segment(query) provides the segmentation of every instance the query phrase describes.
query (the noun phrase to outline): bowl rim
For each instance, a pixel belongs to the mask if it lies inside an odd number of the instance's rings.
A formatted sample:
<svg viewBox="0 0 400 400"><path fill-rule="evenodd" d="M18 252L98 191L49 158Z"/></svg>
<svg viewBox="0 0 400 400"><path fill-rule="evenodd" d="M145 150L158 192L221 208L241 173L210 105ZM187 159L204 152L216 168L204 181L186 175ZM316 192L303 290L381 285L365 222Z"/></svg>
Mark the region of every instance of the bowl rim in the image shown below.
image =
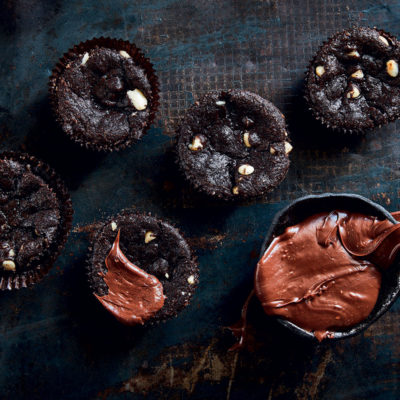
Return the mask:
<svg viewBox="0 0 400 400"><path fill-rule="evenodd" d="M384 207L365 197L357 194L347 193L335 193L327 192L327 193L307 195L296 199L276 213L272 221L264 239L261 248L259 259L261 259L267 248L272 241L274 233L281 219L294 207L300 203L310 200L322 200L330 198L345 198L358 200L374 208L389 220L395 224L399 223ZM390 300L386 302L377 310L372 318L369 317L365 320L347 330L333 332L333 336L329 340L335 341L351 337L361 333L377 320L385 313L389 310L396 300L400 293L400 285L397 285L396 289L391 293ZM274 317L279 323L300 337L319 342L313 333L308 331L285 319L278 317Z"/></svg>

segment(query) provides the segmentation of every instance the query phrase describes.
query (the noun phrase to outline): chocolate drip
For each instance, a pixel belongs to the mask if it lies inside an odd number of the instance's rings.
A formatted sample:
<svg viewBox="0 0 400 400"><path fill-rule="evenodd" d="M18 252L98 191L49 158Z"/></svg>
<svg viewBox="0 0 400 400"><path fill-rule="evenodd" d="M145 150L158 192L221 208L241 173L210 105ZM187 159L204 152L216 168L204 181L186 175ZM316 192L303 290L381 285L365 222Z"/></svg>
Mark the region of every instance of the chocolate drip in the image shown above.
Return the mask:
<svg viewBox="0 0 400 400"><path fill-rule="evenodd" d="M249 304L255 293L253 289L250 293L244 304L242 308L240 320L233 325L228 327L232 332L235 337L238 341L228 351L233 351L240 350L245 347L246 340L247 334L247 313Z"/></svg>
<svg viewBox="0 0 400 400"><path fill-rule="evenodd" d="M102 305L122 323L128 325L133 325L142 324L149 319L159 310L163 307L165 297L163 293L163 286L155 276L148 274L128 260L119 247L120 235L119 230L117 236L110 251L105 260L107 268L107 274L100 272L99 274L104 280L108 287L108 294L104 296L95 295Z"/></svg>

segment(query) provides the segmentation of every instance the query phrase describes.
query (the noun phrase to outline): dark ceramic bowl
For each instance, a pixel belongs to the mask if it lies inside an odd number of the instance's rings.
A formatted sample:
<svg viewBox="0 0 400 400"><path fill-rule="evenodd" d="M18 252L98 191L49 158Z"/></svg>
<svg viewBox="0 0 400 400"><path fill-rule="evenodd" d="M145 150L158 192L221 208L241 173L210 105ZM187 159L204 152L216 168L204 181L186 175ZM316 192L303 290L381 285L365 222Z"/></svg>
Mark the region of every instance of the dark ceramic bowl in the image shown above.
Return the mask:
<svg viewBox="0 0 400 400"><path fill-rule="evenodd" d="M363 213L367 215L375 216L381 219L387 219L394 223L398 223L389 212L379 205L364 197L354 194L337 194L328 193L324 194L307 196L296 200L277 214L272 223L262 246L260 258L275 237L283 233L286 228L297 224L304 220L310 216L322 212L331 211L336 209ZM394 264L387 270L382 272L382 282L379 296L376 304L373 310L366 320L347 330L334 332L333 340L341 339L353 336L362 332L386 312L394 303L400 292L400 271L399 258L397 258ZM279 322L295 334L305 338L316 340L314 334L301 328L294 324L284 319L278 318Z"/></svg>

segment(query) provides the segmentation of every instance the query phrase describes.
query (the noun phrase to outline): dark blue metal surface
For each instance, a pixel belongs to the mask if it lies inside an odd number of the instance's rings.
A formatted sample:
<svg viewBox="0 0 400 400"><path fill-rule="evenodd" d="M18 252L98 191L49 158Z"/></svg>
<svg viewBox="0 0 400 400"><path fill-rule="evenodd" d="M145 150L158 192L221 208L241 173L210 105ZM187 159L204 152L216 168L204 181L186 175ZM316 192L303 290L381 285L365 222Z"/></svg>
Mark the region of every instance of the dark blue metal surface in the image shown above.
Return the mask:
<svg viewBox="0 0 400 400"><path fill-rule="evenodd" d="M103 398L222 399L298 398L355 399L397 399L400 391L399 303L361 335L344 341L314 346L300 341L272 322L262 317L253 346L255 351L238 354L226 353L233 340L223 328L238 318L240 306L248 294L259 249L274 214L294 198L310 193L333 192L354 192L372 199L391 211L399 209L400 171L399 122L357 139L333 135L313 122L303 111L301 88L305 67L321 42L336 31L354 25L375 25L400 37L400 4L398 0L379 1L299 0L179 0L130 1L76 0L1 0L0 47L2 58L0 66L0 149L27 150L44 159L59 171L69 185L75 210L74 229L64 252L48 276L32 289L0 294L0 397L15 399ZM232 87L251 90L271 100L286 114L294 145L291 168L287 178L276 191L263 200L239 205L226 205L203 202L179 178L171 153L173 123L195 97L209 90ZM130 206L167 218L181 227L197 250L200 263L201 283L190 306L175 319L146 330L125 329L110 319L89 294L84 275L88 231L94 221ZM161 108L155 125L141 143L119 154L99 155L81 150L64 138L53 121L47 101L47 81L52 68L62 53L76 43L100 35L130 40L143 49L154 63L161 83Z"/></svg>

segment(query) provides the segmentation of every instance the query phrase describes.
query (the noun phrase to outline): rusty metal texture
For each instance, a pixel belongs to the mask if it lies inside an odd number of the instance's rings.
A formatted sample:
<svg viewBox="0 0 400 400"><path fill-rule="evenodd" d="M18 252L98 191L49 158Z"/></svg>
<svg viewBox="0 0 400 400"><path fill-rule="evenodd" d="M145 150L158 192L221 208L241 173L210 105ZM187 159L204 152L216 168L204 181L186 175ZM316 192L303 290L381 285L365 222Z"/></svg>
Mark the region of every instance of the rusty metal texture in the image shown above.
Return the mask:
<svg viewBox="0 0 400 400"><path fill-rule="evenodd" d="M377 26L399 37L400 4L398 0L319 0L112 0L1 0L0 21L0 149L24 150L44 159L64 177L71 192L75 211L74 228L65 250L50 273L41 283L30 289L0 294L1 319L0 330L0 398L21 399L264 399L397 399L400 392L399 302L364 333L348 340L317 346L300 341L254 308L251 349L238 354L226 352L234 340L224 327L235 321L251 286L253 272L264 236L274 215L291 200L306 194L328 192L354 192L370 198L392 211L399 209L400 179L400 152L399 123L394 123L361 137L342 137L321 127L305 112L301 94L305 68L322 41L337 31L355 25ZM172 152L174 123L194 99L209 89L241 88L253 91L273 101L286 116L294 147L291 157L292 163L287 179L272 193L263 199L235 205L206 202L187 187L177 172ZM200 264L201 282L190 306L175 319L147 329L128 329L113 321L88 292L84 271L89 234L99 219L113 214L126 207L135 207L170 220L181 228L197 251ZM100 155L84 151L68 141L53 121L47 98L47 80L57 59L74 44L101 35L131 40L152 59L161 82L161 107L154 126L140 143L124 152Z"/></svg>

